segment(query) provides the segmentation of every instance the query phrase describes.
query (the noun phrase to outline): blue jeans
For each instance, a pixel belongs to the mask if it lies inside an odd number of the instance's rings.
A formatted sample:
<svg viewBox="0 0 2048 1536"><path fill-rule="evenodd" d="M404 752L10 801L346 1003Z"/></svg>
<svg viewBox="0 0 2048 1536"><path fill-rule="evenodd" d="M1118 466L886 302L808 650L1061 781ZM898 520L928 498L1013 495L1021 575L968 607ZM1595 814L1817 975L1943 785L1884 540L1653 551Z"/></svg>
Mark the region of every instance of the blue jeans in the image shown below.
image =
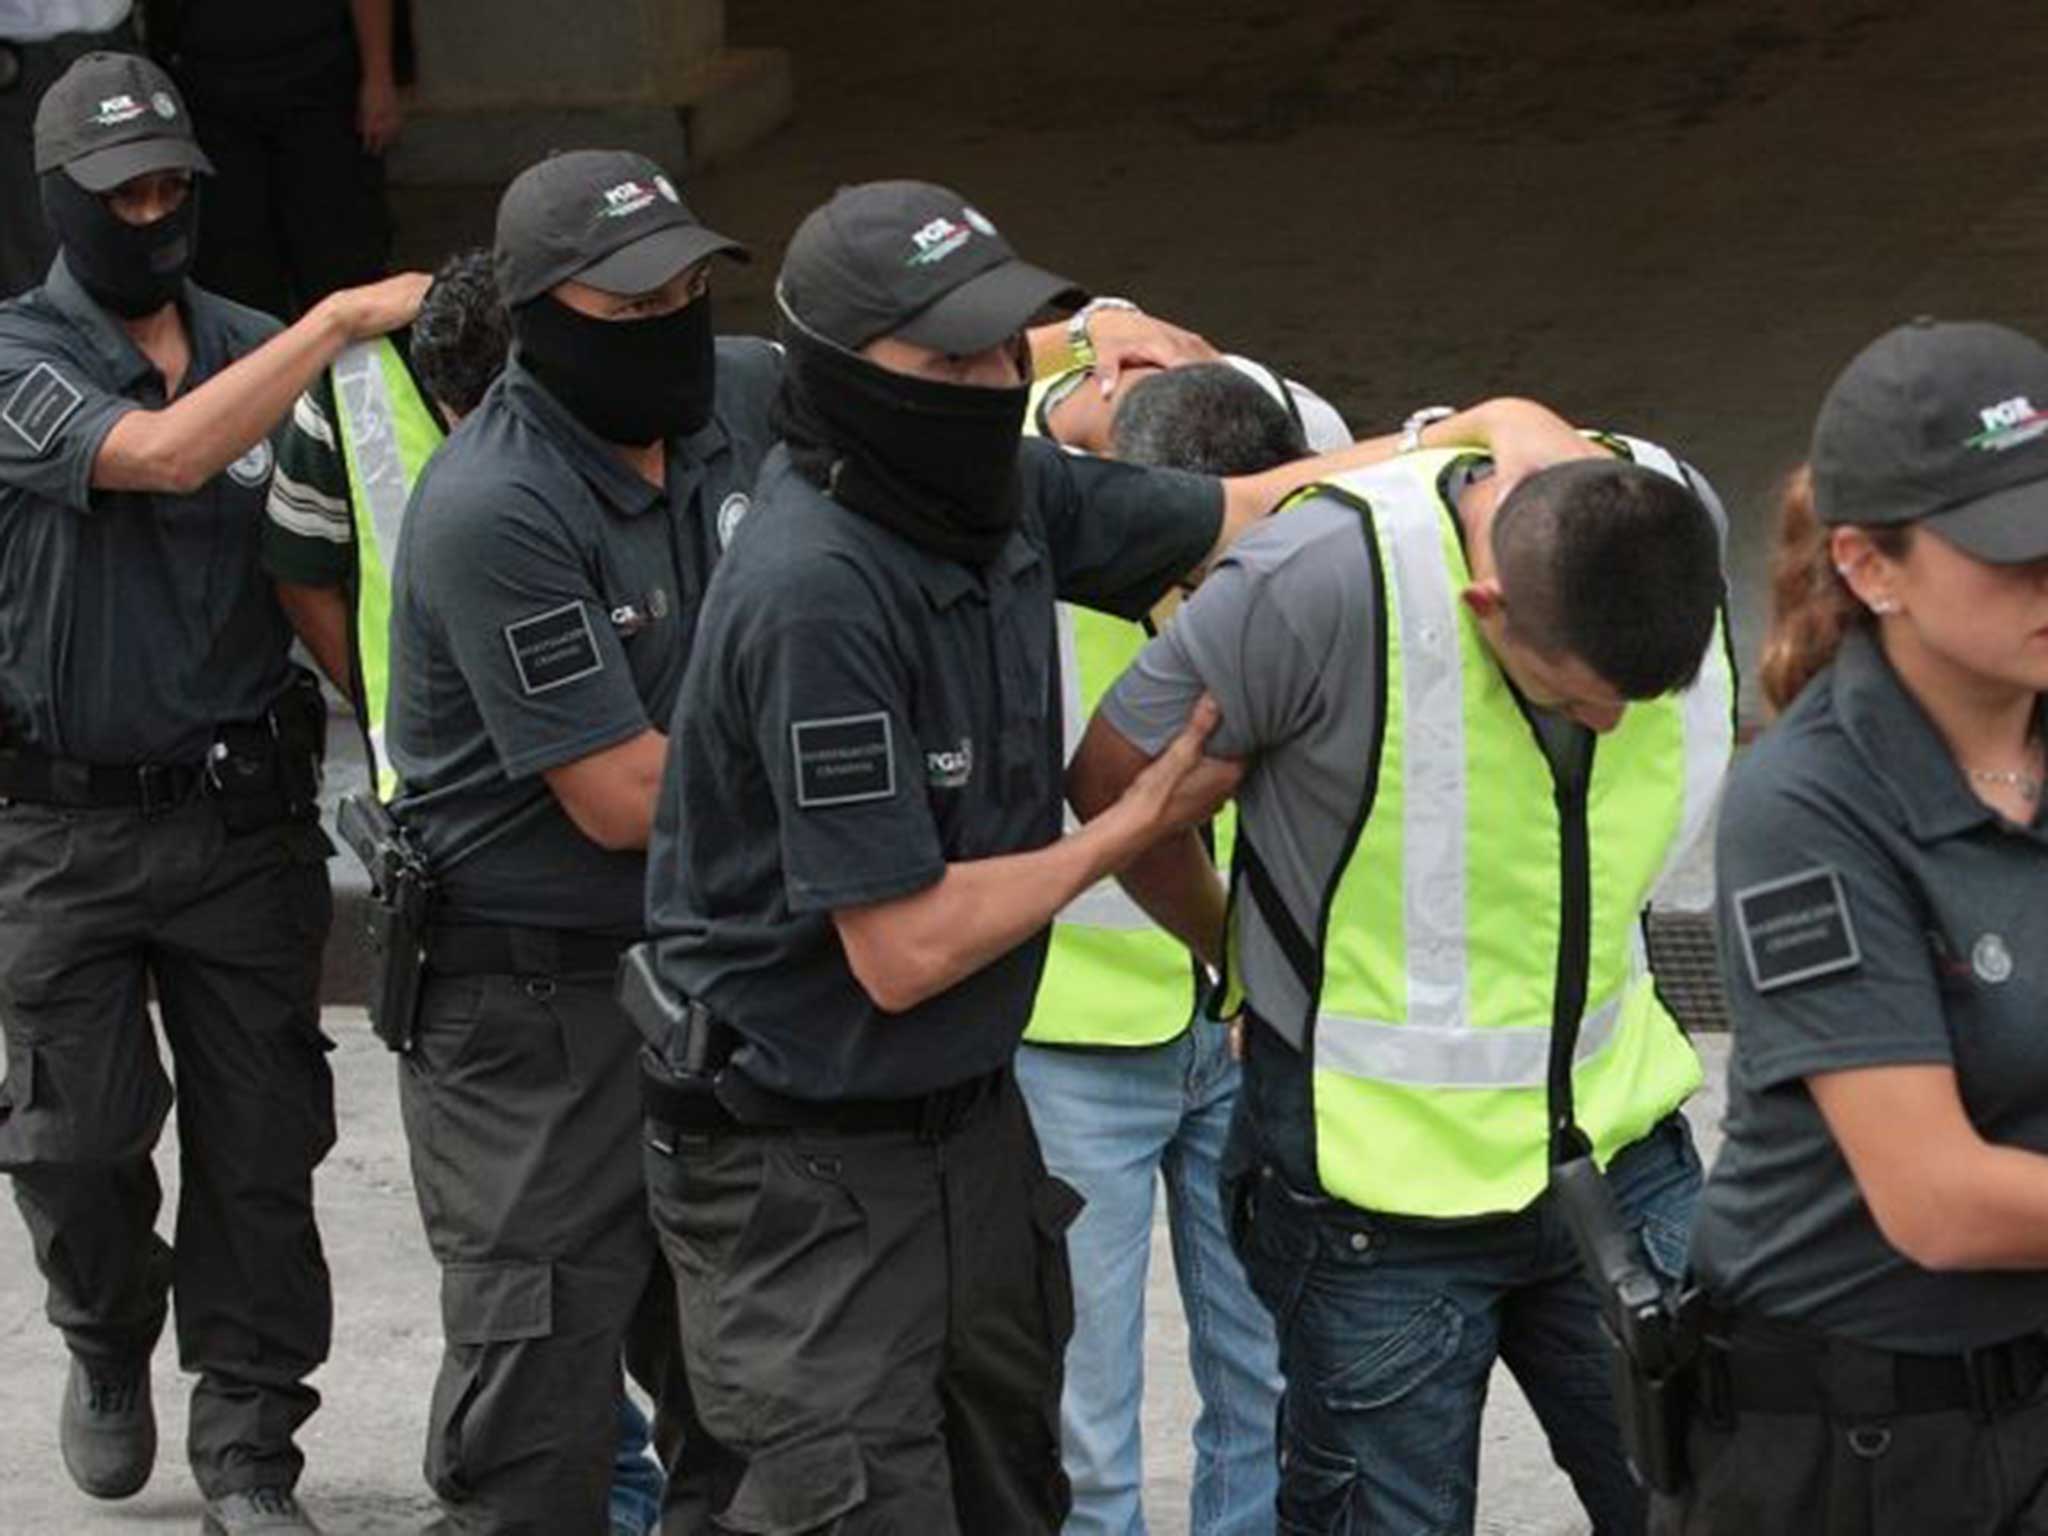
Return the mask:
<svg viewBox="0 0 2048 1536"><path fill-rule="evenodd" d="M1173 1043L1135 1051L1020 1048L1016 1068L1048 1168L1082 1193L1087 1205L1067 1235L1077 1312L1062 1402L1062 1451L1074 1496L1067 1536L1141 1536L1143 1327L1155 1188L1164 1175L1172 1250L1189 1329L1190 1363L1202 1406L1193 1430L1195 1454L1190 1523L1192 1536L1250 1536L1270 1532L1275 1482L1273 1435L1280 1386L1272 1327L1229 1247L1218 1196L1219 1165L1240 1077L1222 1027L1202 1021Z"/></svg>
<svg viewBox="0 0 2048 1536"><path fill-rule="evenodd" d="M1474 1527L1481 1411L1496 1357L1512 1370L1599 1536L1642 1536L1648 1501L1627 1470L1612 1399L1610 1352L1564 1220L1547 1194L1516 1215L1459 1224L1384 1217L1317 1193L1298 1174L1309 1130L1299 1055L1261 1026L1252 1025L1252 1061L1226 1157L1225 1200L1252 1285L1277 1320L1284 1377L1278 1527L1281 1536L1466 1536ZM1623 1216L1640 1229L1653 1266L1673 1281L1681 1276L1701 1171L1688 1126L1676 1113L1613 1159L1608 1176Z"/></svg>
<svg viewBox="0 0 2048 1536"><path fill-rule="evenodd" d="M649 1454L651 1430L647 1417L628 1391L620 1391L620 1420L609 1500L610 1519L613 1536L648 1536L659 1527L665 1480L661 1467Z"/></svg>

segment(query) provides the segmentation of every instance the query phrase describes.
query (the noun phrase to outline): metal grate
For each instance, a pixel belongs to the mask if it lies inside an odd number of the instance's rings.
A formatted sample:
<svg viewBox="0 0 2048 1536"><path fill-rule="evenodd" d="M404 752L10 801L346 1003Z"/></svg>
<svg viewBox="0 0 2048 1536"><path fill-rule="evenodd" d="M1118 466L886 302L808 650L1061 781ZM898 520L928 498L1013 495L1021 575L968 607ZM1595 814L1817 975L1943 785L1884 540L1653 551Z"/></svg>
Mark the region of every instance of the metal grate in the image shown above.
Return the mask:
<svg viewBox="0 0 2048 1536"><path fill-rule="evenodd" d="M1716 951L1715 923L1712 911L1652 909L1647 916L1645 927L1649 961L1659 995L1686 1031L1725 1031L1730 1025Z"/></svg>

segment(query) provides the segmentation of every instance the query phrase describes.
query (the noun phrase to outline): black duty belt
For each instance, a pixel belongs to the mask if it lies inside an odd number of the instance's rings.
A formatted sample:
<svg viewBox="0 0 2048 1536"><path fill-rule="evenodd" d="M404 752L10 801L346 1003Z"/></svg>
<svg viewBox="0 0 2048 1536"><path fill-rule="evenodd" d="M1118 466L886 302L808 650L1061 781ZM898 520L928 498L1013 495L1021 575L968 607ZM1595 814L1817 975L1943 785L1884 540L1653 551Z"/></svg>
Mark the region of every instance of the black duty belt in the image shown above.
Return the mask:
<svg viewBox="0 0 2048 1536"><path fill-rule="evenodd" d="M492 924L440 923L429 929L425 947L427 971L440 975L603 976L609 982L626 948L640 937Z"/></svg>
<svg viewBox="0 0 2048 1536"><path fill-rule="evenodd" d="M174 809L192 798L205 782L202 764L159 764L103 765L58 758L24 747L0 748L0 798L72 808L127 808L152 816Z"/></svg>
<svg viewBox="0 0 2048 1536"><path fill-rule="evenodd" d="M1945 1355L1904 1353L1782 1329L1742 1317L1709 1313L1700 1394L1709 1417L1723 1421L1743 1413L1781 1413L1857 1420L1968 1409L1981 1421L1992 1421L2033 1400L2048 1382L2048 1336L2033 1333L1967 1352Z"/></svg>
<svg viewBox="0 0 2048 1536"><path fill-rule="evenodd" d="M897 1099L802 1100L765 1090L737 1070L725 1069L715 1077L681 1080L643 1072L643 1104L649 1121L686 1135L739 1134L776 1134L821 1129L849 1132L906 1132L931 1140L943 1138L971 1121L997 1100L1005 1073L1001 1069L921 1096Z"/></svg>

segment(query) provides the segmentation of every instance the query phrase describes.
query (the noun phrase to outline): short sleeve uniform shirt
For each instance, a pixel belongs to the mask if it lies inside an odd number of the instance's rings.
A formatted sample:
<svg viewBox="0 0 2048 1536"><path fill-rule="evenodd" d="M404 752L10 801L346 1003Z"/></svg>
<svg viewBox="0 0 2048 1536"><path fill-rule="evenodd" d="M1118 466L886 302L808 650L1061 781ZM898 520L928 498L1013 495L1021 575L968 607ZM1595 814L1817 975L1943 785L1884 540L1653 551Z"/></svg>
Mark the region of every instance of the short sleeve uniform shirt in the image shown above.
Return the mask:
<svg viewBox="0 0 2048 1536"><path fill-rule="evenodd" d="M1887 1349L1946 1353L2039 1330L2048 1319L2048 1270L1935 1273L1920 1268L1885 1241L1806 1084L1815 1073L1900 1065L1951 1066L1971 1122L1988 1141L2048 1154L2048 814L2023 827L2006 822L1974 796L1934 729L1868 634L1859 630L1735 769L1724 804L1715 859L1723 967L1733 1025L1725 1146L1700 1203L1693 1239L1694 1268L1720 1302Z"/></svg>
<svg viewBox="0 0 2048 1536"><path fill-rule="evenodd" d="M191 494L98 491L90 485L94 460L121 415L166 405L165 381L114 318L83 292L59 256L45 285L0 306L0 735L52 755L104 764L199 763L221 722L258 718L276 699L288 679L290 633L259 560L264 500L274 461L274 445L265 439ZM193 390L278 332L275 320L188 284L180 302L192 352L182 391Z"/></svg>
<svg viewBox="0 0 2048 1536"><path fill-rule="evenodd" d="M779 354L764 341L720 339L715 419L689 438L669 441L666 487L643 481L514 360L427 466L412 496L398 542L393 583L389 749L402 783L397 813L422 840L437 875L443 919L631 935L642 929L643 855L602 849L577 830L541 775L668 723L688 658L699 607L722 542L746 510L748 485L769 443L768 413L780 372Z"/></svg>
<svg viewBox="0 0 2048 1536"><path fill-rule="evenodd" d="M776 450L764 468L754 512L717 575L680 703L649 864L649 918L666 980L707 1005L746 1039L734 1065L766 1088L808 1099L904 1097L966 1080L1006 1062L1027 1021L1046 947L1043 933L905 1015L883 1016L852 976L831 919L832 910L905 896L939 881L947 864L1039 849L1060 835L1063 797L1053 602L1060 597L1135 618L1209 551L1221 520L1217 481L1074 458L1043 442L1026 441L1020 457L1021 523L995 560L979 570L929 554L829 500Z"/></svg>

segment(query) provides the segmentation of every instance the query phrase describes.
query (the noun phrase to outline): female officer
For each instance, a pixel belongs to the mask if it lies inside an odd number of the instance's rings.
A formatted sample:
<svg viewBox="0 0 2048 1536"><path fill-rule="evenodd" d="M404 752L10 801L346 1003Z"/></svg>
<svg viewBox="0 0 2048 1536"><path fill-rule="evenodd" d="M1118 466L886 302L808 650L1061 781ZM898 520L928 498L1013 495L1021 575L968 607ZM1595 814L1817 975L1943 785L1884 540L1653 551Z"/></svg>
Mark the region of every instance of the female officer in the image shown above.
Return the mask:
<svg viewBox="0 0 2048 1536"><path fill-rule="evenodd" d="M1660 1501L1655 1528L1667 1536L2048 1532L2048 978L2048 845L2041 695L2048 686L2048 413L2048 350L2002 326L1919 322L1888 333L1853 360L1823 403L1809 465L1789 491L1779 541L1763 686L1782 717L1734 774L1723 813L1717 863L1724 968L1734 1020L1726 1146L1700 1204L1691 1257L1708 1302L1685 1495Z"/></svg>

